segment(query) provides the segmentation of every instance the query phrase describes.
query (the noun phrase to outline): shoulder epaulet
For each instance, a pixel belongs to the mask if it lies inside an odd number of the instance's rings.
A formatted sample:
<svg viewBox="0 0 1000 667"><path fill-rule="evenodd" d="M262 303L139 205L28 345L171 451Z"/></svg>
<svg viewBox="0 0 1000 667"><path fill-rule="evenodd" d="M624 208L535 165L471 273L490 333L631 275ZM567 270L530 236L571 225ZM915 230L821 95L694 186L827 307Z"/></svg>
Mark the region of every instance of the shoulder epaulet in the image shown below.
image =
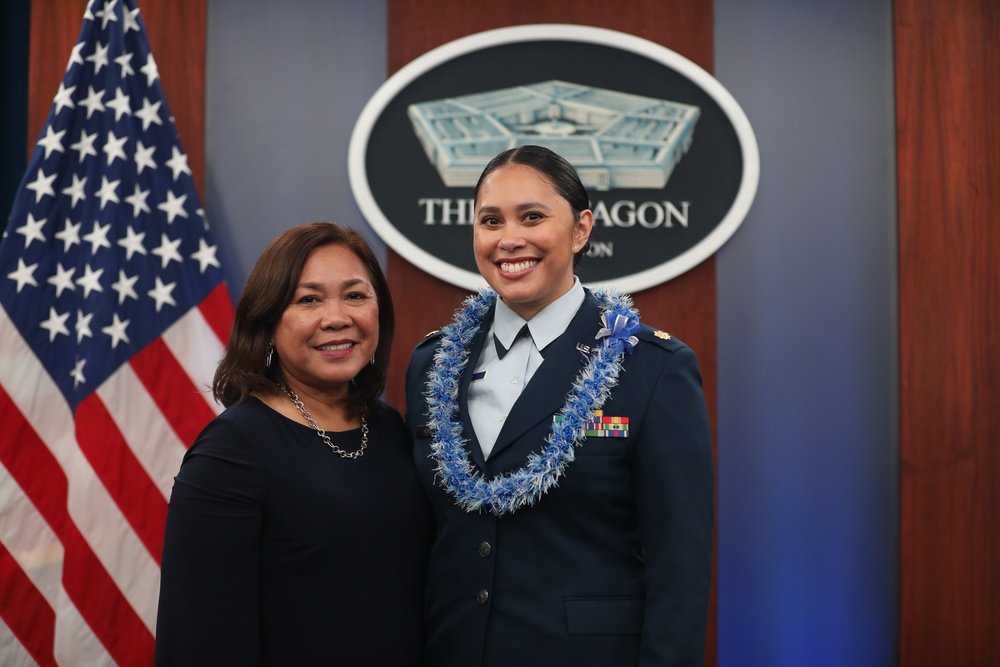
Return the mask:
<svg viewBox="0 0 1000 667"><path fill-rule="evenodd" d="M441 336L441 330L435 330L428 333L416 344L415 349L420 349L432 345L436 345Z"/></svg>
<svg viewBox="0 0 1000 667"><path fill-rule="evenodd" d="M664 349L674 350L684 345L681 341L665 331L644 326L638 332L637 336L640 340L653 343Z"/></svg>

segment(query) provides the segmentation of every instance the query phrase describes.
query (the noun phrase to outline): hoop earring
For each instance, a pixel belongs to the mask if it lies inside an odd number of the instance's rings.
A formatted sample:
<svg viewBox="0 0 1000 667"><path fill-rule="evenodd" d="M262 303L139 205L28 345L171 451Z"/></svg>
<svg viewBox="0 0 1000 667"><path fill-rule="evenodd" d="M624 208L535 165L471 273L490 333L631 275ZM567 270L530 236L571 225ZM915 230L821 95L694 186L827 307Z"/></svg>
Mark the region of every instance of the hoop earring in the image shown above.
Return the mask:
<svg viewBox="0 0 1000 667"><path fill-rule="evenodd" d="M269 343L268 349L265 361L265 367L269 368L271 367L274 349L273 343Z"/></svg>

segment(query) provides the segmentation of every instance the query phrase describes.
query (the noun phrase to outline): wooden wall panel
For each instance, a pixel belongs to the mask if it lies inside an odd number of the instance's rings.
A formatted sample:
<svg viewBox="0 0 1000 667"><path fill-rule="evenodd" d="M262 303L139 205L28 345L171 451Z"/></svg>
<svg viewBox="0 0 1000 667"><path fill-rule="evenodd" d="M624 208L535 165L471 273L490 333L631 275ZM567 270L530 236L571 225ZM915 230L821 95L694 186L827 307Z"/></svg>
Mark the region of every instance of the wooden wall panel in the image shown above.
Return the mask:
<svg viewBox="0 0 1000 667"><path fill-rule="evenodd" d="M682 0L635 0L625 3L612 3L595 0L507 0L485 3L469 3L462 0L388 0L389 75L432 48L475 32L507 26L537 23L577 23L622 31L662 44L711 72L713 52L713 19L711 2L686 2ZM716 372L717 368L715 262L714 257L674 280L633 295L643 320L670 331L697 351L714 435L716 420ZM391 402L402 410L405 403L403 378L411 350L423 335L448 323L454 311L468 292L432 277L390 250L387 271L399 323L394 343L388 397ZM713 591L705 664L716 664L716 596Z"/></svg>
<svg viewBox="0 0 1000 667"><path fill-rule="evenodd" d="M937 3L924 0L895 0L895 35L898 155L901 418L900 663L905 666L1000 665L1000 223L1000 4L993 0L959 0L955 3Z"/></svg>
<svg viewBox="0 0 1000 667"><path fill-rule="evenodd" d="M171 111L199 193L203 201L204 155L204 87L206 0L186 0L182 3L169 0L140 0L137 5L146 27L151 48ZM79 0L33 0L31 12L28 118L28 157L32 151L46 119L83 22L85 4Z"/></svg>
<svg viewBox="0 0 1000 667"><path fill-rule="evenodd" d="M710 71L713 51L711 3L643 0L622 6L591 0L539 0L530 3L513 0L474 5L456 0L388 0L389 45L388 61L389 75L432 48L472 33L510 25L553 22L581 23L628 32L669 47ZM716 357L715 265L713 257L678 279L634 295L643 319L669 330L696 350L706 381L706 391L714 429ZM402 377L412 348L424 334L450 322L451 314L468 292L433 278L390 250L387 268L401 325L395 342L388 397L393 404L402 408L405 402Z"/></svg>

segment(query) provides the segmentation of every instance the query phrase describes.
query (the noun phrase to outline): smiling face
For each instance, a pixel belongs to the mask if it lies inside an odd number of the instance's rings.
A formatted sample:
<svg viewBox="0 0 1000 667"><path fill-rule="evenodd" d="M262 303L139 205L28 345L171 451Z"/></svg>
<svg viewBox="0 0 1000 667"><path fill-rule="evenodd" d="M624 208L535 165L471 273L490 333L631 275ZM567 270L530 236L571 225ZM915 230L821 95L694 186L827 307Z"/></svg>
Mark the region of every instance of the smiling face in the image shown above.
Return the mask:
<svg viewBox="0 0 1000 667"><path fill-rule="evenodd" d="M492 171L481 184L475 204L474 253L478 269L488 283L514 311L527 320L568 291L573 286L573 255L586 244L593 224L592 212L585 209L575 221L570 203L556 191L548 178L530 166L518 164L509 164Z"/></svg>
<svg viewBox="0 0 1000 667"><path fill-rule="evenodd" d="M273 343L286 383L296 393L319 393L346 395L351 381L375 354L379 336L378 318L379 310L375 289L363 263L350 249L342 245L319 246L310 253L304 265L291 300L283 312L273 336Z"/></svg>

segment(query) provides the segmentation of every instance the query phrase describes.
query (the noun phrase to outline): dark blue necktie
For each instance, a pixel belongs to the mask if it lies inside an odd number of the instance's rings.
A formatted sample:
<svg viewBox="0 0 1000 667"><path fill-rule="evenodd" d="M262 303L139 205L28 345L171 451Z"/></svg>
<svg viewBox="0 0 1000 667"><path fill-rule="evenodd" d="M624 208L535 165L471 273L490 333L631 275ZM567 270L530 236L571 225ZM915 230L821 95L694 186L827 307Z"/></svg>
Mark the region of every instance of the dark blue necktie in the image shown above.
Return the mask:
<svg viewBox="0 0 1000 667"><path fill-rule="evenodd" d="M505 348L494 333L494 342L496 351L499 359L503 359L509 350L509 348ZM522 336L530 336L530 332L527 324L525 324L515 336L511 344L511 349ZM538 351L544 360L548 351L552 345L551 343L544 348Z"/></svg>
<svg viewBox="0 0 1000 667"><path fill-rule="evenodd" d="M498 358L501 359L506 355L510 348L505 348L496 335L494 333L494 343ZM526 323L518 332L515 336L511 344L511 348L523 336L527 335L531 336Z"/></svg>

